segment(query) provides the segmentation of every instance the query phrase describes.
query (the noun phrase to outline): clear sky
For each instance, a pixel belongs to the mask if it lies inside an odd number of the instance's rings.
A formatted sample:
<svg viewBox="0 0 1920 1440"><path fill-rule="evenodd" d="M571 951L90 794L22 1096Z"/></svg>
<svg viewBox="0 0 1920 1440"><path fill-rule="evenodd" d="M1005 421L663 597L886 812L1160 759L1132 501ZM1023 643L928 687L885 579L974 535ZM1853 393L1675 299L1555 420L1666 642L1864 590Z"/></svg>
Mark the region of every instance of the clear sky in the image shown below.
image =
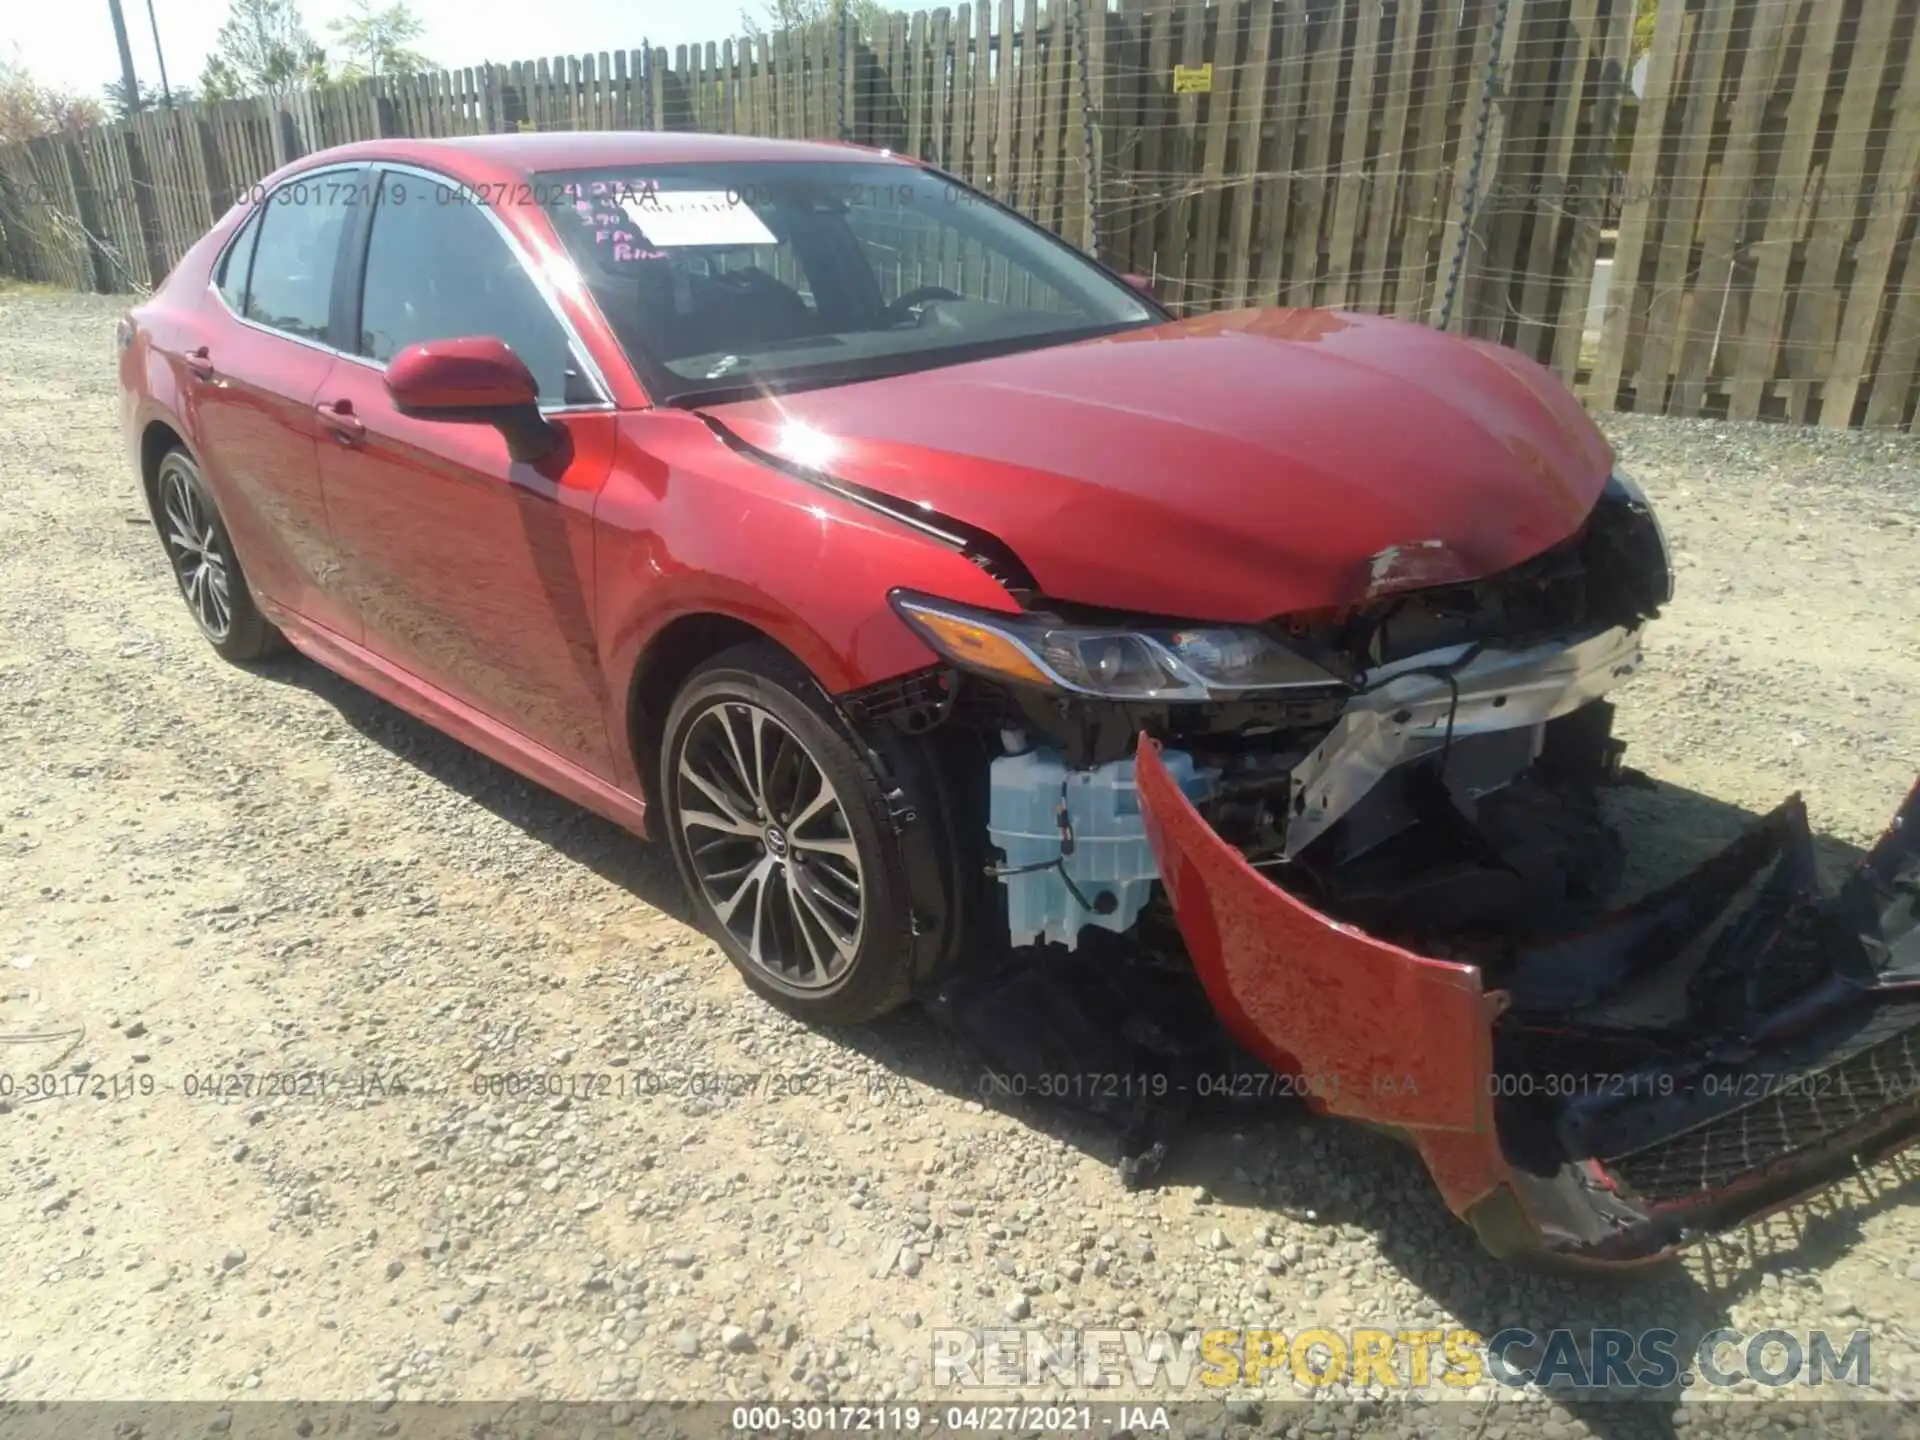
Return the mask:
<svg viewBox="0 0 1920 1440"><path fill-rule="evenodd" d="M522 0L410 0L426 29L417 47L440 67L452 68L557 55L639 48L644 36L657 46L721 39L741 32L739 0ZM103 85L118 77L119 65L107 0L5 0L0 5L0 56L23 62L39 81L97 97ZM228 10L226 0L151 0L164 49L169 81L194 84ZM122 0L139 78L157 89L159 77L147 0ZM308 31L325 47L332 40L325 22L351 12L350 0L300 0Z"/></svg>

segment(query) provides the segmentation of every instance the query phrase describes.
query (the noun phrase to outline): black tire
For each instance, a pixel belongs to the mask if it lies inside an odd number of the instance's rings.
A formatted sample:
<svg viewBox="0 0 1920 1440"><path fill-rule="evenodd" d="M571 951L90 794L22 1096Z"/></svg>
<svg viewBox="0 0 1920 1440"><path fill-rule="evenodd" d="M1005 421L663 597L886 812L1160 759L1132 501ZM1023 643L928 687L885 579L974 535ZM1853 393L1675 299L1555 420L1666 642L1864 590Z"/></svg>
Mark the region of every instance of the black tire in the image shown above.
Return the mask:
<svg viewBox="0 0 1920 1440"><path fill-rule="evenodd" d="M184 601L204 637L224 659L243 664L263 659L286 648L286 639L259 611L211 491L189 454L176 447L162 457L156 475L152 514Z"/></svg>
<svg viewBox="0 0 1920 1440"><path fill-rule="evenodd" d="M668 712L660 745L656 795L666 837L703 929L719 944L753 990L789 1013L812 1023L849 1024L870 1021L908 1002L916 990L915 931L909 879L882 783L866 752L805 667L770 642L735 646L701 665L687 678ZM790 740L831 788L837 810L805 819L790 840L767 838L811 806L806 766L784 747ZM828 894L844 900L846 867L856 860L859 918L848 956L834 944L827 922L845 919ZM763 752L770 756L758 792L767 802L757 815L753 786L726 786L724 806L683 769L683 760L711 786L760 763ZM733 897L732 923L721 913L741 866L764 867L758 886ZM717 821L767 821L760 837L684 819L695 812ZM813 845L850 846L853 858L817 853ZM741 750L722 749L729 733ZM765 750L747 750L759 738Z"/></svg>

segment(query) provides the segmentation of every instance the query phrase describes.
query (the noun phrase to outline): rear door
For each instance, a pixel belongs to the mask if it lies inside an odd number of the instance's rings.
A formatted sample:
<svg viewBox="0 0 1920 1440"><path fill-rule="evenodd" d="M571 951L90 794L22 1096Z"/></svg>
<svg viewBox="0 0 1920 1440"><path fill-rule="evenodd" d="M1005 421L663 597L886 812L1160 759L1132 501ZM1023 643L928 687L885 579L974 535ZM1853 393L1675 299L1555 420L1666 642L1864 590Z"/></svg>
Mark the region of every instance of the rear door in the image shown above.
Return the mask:
<svg viewBox="0 0 1920 1440"><path fill-rule="evenodd" d="M333 531L368 649L427 684L600 776L614 773L604 718L605 692L592 618L592 507L609 470L615 419L596 371L490 210L449 181L411 170L383 170L351 301L355 358L331 372L318 400L330 436L320 447L320 471ZM532 464L512 460L502 435L489 424L404 416L387 398L383 367L400 350L419 341L493 335L508 344L536 376L542 412L569 431L571 442L557 457Z"/></svg>
<svg viewBox="0 0 1920 1440"><path fill-rule="evenodd" d="M317 443L322 433L313 406L336 362L335 281L356 206L367 200L363 167L345 167L295 177L264 197L216 265L209 303L221 312L203 344L177 359L185 371L186 420L249 581L268 601L353 638L358 626L339 592L339 560L332 545L317 464Z"/></svg>

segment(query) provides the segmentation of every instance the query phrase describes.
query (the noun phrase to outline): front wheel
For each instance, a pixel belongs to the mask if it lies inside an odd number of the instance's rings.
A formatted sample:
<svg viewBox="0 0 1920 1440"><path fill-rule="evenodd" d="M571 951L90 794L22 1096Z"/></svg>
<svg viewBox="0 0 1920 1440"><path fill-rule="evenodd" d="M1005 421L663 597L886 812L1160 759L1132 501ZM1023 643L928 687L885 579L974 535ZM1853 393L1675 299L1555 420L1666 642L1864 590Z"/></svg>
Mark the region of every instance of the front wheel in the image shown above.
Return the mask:
<svg viewBox="0 0 1920 1440"><path fill-rule="evenodd" d="M771 644L750 644L714 657L691 674L666 717L656 792L679 870L708 930L753 989L799 1018L826 1023L855 1023L876 1018L910 999L913 988L913 933L909 888L881 786L869 761L804 668Z"/></svg>

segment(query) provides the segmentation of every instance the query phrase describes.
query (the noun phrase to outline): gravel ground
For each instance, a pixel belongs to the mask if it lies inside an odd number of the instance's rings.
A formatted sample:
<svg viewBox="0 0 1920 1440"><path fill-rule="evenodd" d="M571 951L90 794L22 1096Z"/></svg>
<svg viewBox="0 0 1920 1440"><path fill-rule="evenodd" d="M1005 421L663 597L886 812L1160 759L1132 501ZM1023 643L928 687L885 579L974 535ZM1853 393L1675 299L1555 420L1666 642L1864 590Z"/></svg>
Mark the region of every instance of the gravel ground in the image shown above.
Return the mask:
<svg viewBox="0 0 1920 1440"><path fill-rule="evenodd" d="M1057 1110L978 1100L977 1062L917 1014L847 1034L808 1031L748 996L715 948L688 927L664 857L298 658L250 673L222 664L192 630L124 469L112 388L110 300L0 290L0 1072L62 1076L85 1095L0 1101L0 1399L931 1397L934 1330L1019 1323L1151 1329L1602 1325L1870 1330L1875 1390L1920 1394L1920 1162L1894 1161L1824 1198L1643 1276L1595 1280L1540 1276L1489 1260L1439 1203L1417 1162L1386 1139L1296 1115L1194 1133L1162 1189L1124 1192L1108 1136ZM1651 642L1648 673L1620 696L1631 760L1663 783L1622 797L1646 881L1724 841L1750 813L1803 790L1835 865L1873 838L1920 767L1920 444L1903 437L1618 418L1608 423L1621 455L1662 506L1682 593ZM1481 1436L1623 1434L1607 1402L1499 1391L1505 1404L1272 1411L1271 1429L1423 1434L1452 1415ZM639 1097L494 1098L474 1093L489 1074L618 1075ZM187 1094L199 1077L293 1072L332 1076L325 1093L223 1098ZM1711 1425L1847 1428L1796 1389Z"/></svg>

